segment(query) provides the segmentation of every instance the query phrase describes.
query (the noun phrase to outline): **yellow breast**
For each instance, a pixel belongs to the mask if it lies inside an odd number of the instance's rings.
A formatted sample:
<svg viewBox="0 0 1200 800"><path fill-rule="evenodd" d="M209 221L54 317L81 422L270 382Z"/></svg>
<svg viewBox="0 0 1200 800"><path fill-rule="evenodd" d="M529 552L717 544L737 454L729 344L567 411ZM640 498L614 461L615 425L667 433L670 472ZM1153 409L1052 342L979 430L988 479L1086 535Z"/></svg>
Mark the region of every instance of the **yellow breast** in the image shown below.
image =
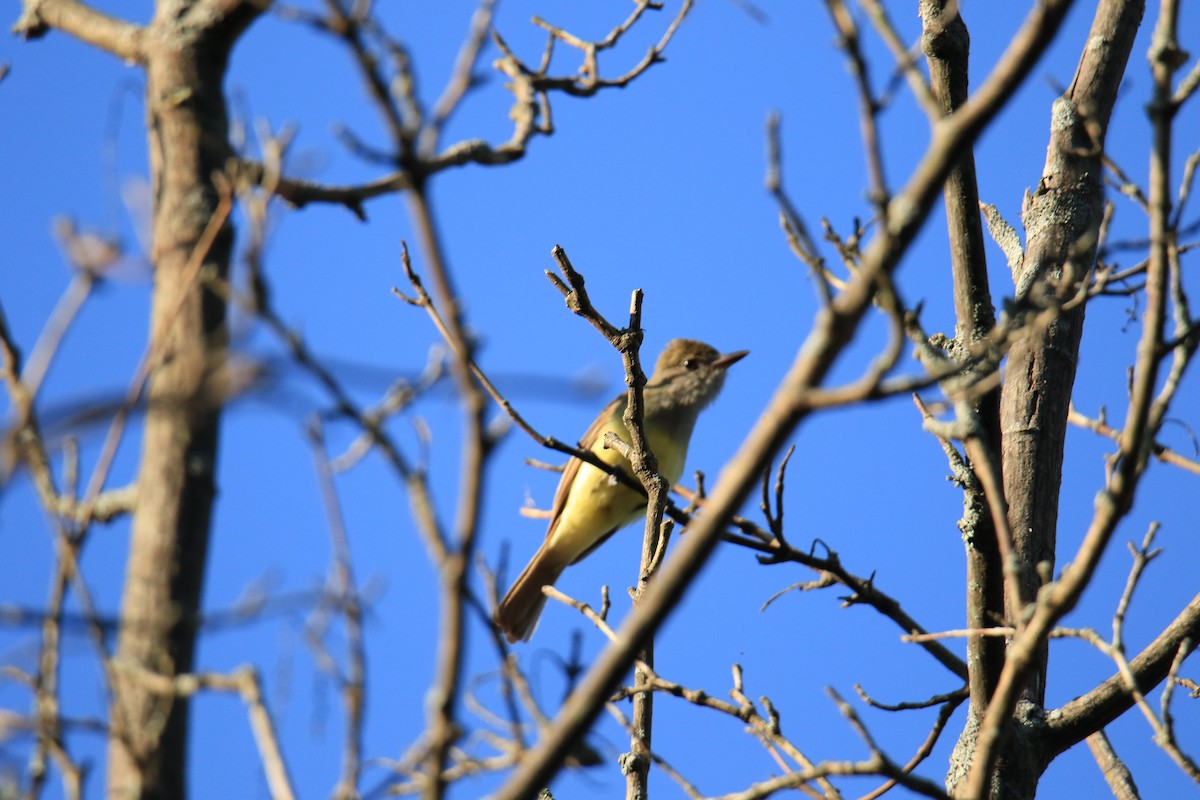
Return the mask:
<svg viewBox="0 0 1200 800"><path fill-rule="evenodd" d="M564 505L559 521L550 538L551 546L572 561L592 547L611 531L631 523L645 514L645 496L625 486L612 476L588 463L580 465ZM691 426L684 431L650 423L646 429L650 447L658 460L659 472L673 485L682 474ZM591 449L605 463L620 467L633 478L633 471L628 461L614 449L604 447L604 434L611 431L628 443L628 431L617 416L601 429Z"/></svg>

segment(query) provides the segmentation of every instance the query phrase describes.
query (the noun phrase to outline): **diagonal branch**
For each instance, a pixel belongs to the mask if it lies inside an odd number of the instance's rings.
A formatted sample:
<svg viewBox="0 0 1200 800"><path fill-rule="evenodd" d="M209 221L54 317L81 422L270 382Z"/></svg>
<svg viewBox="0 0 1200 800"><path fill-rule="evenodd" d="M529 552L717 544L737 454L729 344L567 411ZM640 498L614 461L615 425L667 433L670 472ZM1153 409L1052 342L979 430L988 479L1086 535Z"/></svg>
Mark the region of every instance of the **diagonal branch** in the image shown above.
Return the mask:
<svg viewBox="0 0 1200 800"><path fill-rule="evenodd" d="M1134 703L1133 693L1125 675L1118 672L1089 692L1047 713L1046 741L1046 758L1052 758L1103 728L1131 708ZM1130 672L1134 677L1137 688L1144 693L1162 681L1169 673L1172 663L1184 642L1190 640L1189 653L1200 643L1200 595L1196 595L1181 611L1167 628L1133 659L1129 663Z"/></svg>

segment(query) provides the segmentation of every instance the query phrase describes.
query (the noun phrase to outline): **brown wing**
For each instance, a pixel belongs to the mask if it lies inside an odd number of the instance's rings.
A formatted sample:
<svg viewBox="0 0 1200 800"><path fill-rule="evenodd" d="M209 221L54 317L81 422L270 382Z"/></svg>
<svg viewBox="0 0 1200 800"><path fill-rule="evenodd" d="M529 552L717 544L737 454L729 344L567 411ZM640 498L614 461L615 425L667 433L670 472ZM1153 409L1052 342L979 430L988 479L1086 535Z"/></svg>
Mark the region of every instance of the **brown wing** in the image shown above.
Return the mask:
<svg viewBox="0 0 1200 800"><path fill-rule="evenodd" d="M545 538L549 539L557 527L567 500L570 489L583 462L573 456L567 463L558 485L551 509L551 521ZM580 449L590 451L595 444L599 432L612 415L617 407L627 401L627 395L622 394L612 400L597 416L579 442Z"/></svg>

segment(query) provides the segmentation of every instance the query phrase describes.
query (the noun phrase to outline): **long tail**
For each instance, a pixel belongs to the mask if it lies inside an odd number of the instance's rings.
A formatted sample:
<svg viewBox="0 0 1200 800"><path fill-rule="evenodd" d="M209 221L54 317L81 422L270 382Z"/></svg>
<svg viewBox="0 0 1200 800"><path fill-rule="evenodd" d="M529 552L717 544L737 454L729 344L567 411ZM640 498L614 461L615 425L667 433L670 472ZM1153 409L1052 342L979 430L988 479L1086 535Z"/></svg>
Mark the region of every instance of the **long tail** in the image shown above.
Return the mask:
<svg viewBox="0 0 1200 800"><path fill-rule="evenodd" d="M519 640L527 641L533 633L547 598L542 592L542 587L555 582L568 563L548 549L545 542L539 549L513 584L494 612L493 620L511 644Z"/></svg>

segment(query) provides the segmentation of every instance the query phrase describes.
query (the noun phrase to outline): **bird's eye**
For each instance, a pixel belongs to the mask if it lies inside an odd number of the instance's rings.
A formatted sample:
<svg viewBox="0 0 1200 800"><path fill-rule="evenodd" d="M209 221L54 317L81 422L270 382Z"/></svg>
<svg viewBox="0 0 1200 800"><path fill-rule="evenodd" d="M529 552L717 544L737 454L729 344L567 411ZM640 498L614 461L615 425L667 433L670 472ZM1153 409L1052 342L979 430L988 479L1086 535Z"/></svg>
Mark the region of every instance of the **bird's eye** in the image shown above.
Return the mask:
<svg viewBox="0 0 1200 800"><path fill-rule="evenodd" d="M692 359L686 359L683 363L684 367L689 370L695 370L699 365L699 361Z"/></svg>

